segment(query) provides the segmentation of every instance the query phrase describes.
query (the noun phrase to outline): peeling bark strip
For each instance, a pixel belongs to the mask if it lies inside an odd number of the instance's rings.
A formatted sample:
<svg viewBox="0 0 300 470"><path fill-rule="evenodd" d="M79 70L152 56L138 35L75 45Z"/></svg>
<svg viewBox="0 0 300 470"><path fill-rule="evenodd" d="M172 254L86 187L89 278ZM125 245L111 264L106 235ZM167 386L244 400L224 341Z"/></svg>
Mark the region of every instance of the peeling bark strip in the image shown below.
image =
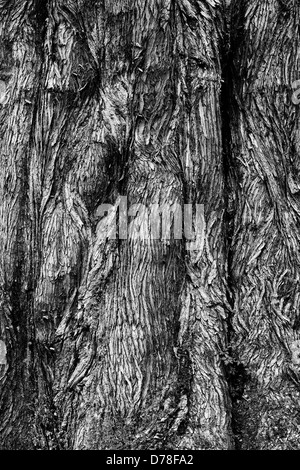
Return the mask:
<svg viewBox="0 0 300 470"><path fill-rule="evenodd" d="M133 449L228 448L232 446L229 396L221 360L226 343L226 264L223 222L224 212L221 129L219 102L221 78L219 48L223 26L220 1L139 1L16 1L0 1L1 29L0 123L1 149L1 257L0 261L1 297L0 335L7 347L8 371L1 380L0 399L0 448ZM206 233L203 254L188 250L186 240L111 240L102 236L113 228L114 213L97 219L97 207L105 203L114 205L125 194L130 204L185 205L205 204ZM143 217L136 215L135 224L145 230Z"/></svg>
<svg viewBox="0 0 300 470"><path fill-rule="evenodd" d="M300 40L299 32L300 6L298 0L252 0L235 2L232 8L236 12L232 29L234 38L231 45L234 56L233 82L235 91L232 130L232 169L232 187L235 194L235 210L231 270L235 300L233 326L233 348L236 357L245 369L247 377L245 382L244 399L235 403L235 416L242 448L269 449L299 449L299 364L296 354L299 338L299 283L300 277L299 186L299 107L292 102L293 84L299 77L300 64L299 60Z"/></svg>

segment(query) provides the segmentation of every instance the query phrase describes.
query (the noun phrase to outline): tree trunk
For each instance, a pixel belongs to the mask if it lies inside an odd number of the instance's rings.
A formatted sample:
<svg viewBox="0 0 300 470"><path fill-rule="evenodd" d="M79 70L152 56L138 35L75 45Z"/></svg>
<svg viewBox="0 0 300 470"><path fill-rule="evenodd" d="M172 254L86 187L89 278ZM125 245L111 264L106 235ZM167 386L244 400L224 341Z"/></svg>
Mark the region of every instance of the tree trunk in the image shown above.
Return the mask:
<svg viewBox="0 0 300 470"><path fill-rule="evenodd" d="M0 128L1 150L0 196L0 306L0 449L212 449L297 447L298 391L297 337L298 223L297 142L298 111L291 99L291 83L296 79L299 38L295 37L300 9L295 0L241 0L233 5L231 52L227 50L226 2L222 0L47 0L0 0ZM188 236L156 236L161 212L162 228L170 209L204 206L203 218L193 212L196 244ZM148 210L154 210L154 225ZM171 230L177 223L173 213Z"/></svg>
<svg viewBox="0 0 300 470"><path fill-rule="evenodd" d="M299 2L295 0L281 1L257 0L234 3L233 34L231 48L234 57L233 61L232 152L231 167L233 229L231 248L230 277L234 295L234 314L232 324L232 345L234 356L238 360L240 380L245 386L243 395L236 393L234 404L234 415L241 449L298 449L300 440L299 385L299 285L300 237L299 216L300 212L299 189L299 108L292 102L293 84L298 79L300 38L298 32L300 13Z"/></svg>

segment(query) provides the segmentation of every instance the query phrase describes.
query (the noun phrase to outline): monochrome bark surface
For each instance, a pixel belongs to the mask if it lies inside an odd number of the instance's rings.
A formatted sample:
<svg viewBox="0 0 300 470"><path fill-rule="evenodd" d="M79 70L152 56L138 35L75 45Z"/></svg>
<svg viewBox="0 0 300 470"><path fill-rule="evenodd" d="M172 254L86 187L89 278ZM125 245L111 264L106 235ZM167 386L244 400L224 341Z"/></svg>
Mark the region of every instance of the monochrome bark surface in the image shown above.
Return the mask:
<svg viewBox="0 0 300 470"><path fill-rule="evenodd" d="M239 430L239 437L242 448L276 449L298 449L300 436L299 391L299 285L300 235L299 216L300 212L299 187L299 107L293 103L293 83L299 79L300 39L299 30L300 8L299 1L258 1L236 2L232 5L233 17L231 50L233 55L232 84L233 102L231 118L232 140L231 178L233 199L232 206L233 229L231 248L230 277L234 301L234 313L232 321L232 347L235 358L239 361L240 371L244 378L244 399L237 400L234 412Z"/></svg>
<svg viewBox="0 0 300 470"><path fill-rule="evenodd" d="M297 170L299 111L291 99L291 83L299 78L299 7L296 0L239 0L228 10L223 0L13 0L0 0L0 153L0 449L176 449L299 448L299 387L295 343L298 339L299 213ZM115 219L123 195L130 209L135 204L166 206L204 204L205 233L199 235L197 250L191 250L189 239L154 239L152 223L139 210L128 219L135 237L114 239ZM99 211L107 203L106 214Z"/></svg>

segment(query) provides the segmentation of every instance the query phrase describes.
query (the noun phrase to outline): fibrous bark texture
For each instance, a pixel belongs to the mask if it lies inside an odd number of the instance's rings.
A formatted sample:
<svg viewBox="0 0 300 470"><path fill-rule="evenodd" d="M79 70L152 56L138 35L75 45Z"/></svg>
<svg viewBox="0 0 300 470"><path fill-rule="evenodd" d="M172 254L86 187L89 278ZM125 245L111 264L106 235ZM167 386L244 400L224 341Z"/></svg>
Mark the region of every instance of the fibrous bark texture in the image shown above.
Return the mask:
<svg viewBox="0 0 300 470"><path fill-rule="evenodd" d="M232 157L231 163L234 200L233 207L233 231L230 268L232 289L234 293L233 340L233 351L244 371L245 387L243 398L236 401L235 417L240 431L239 440L242 448L274 449L299 449L299 419L299 360L294 356L293 349L298 348L299 332L299 264L300 256L299 247L300 235L299 216L300 212L299 195L299 108L293 102L293 84L298 78L300 41L299 30L300 10L298 1L276 1L264 0L239 2L234 4L232 48L233 60Z"/></svg>
<svg viewBox="0 0 300 470"><path fill-rule="evenodd" d="M298 338L299 212L297 170L299 111L291 99L291 85L298 77L300 7L295 0L241 0L232 4L230 35L227 2L220 0L0 0L0 379L0 449L217 449L248 448L293 448L299 446L297 343ZM159 237L144 209L155 206L158 224L161 210L187 205L205 207L200 231L197 215L193 213L197 244L187 237Z"/></svg>

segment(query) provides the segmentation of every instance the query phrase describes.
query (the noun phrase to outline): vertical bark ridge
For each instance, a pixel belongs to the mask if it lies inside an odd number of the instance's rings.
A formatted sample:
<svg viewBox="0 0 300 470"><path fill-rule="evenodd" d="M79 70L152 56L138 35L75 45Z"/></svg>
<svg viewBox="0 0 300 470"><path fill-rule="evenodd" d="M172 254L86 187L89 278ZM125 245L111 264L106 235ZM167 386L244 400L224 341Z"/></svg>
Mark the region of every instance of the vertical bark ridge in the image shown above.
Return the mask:
<svg viewBox="0 0 300 470"><path fill-rule="evenodd" d="M209 240L205 248L206 257L200 265L200 254L184 258L184 246L178 242L165 243L146 240L150 228L144 221L144 215L139 214L134 221L135 230L141 227L137 239L124 242L103 241L103 235L109 226L112 231L116 207L98 224L91 249L91 265L84 286L80 291L80 312L81 332L72 360L64 353L69 370L68 385L72 390L65 402L66 415L64 425L75 431L71 446L82 448L136 447L141 448L170 446L177 447L227 447L231 445L228 394L220 357L226 342L226 306L225 289L221 281L225 253L222 238L222 157L220 116L217 111L220 89L220 66L217 56L218 29L213 27L215 16L214 10L200 4L150 2L143 9L138 2L130 8L123 4L107 5L110 29L124 31L124 14L129 23L134 21L132 40L117 48L118 57L107 55L105 65L112 68L113 76L103 71L102 76L111 76L104 92L123 86L133 94L123 95L128 102L131 131L127 133L129 150L123 189L128 196L128 204L145 204L206 203ZM211 287L199 297L198 288L208 279ZM204 380L208 390L202 394L200 383ZM132 54L122 52L129 42ZM74 339L71 335L64 347L69 348ZM175 327L179 320L180 335L178 339ZM70 329L77 331L79 327L70 322ZM200 21L200 14L208 19L206 24ZM207 323L201 319L204 310L207 316ZM191 305L179 307L183 301L187 304L191 298ZM213 36L211 43L206 42L211 32ZM189 418L189 407L196 416ZM70 408L76 397L78 405ZM199 51L197 42L200 38L202 46ZM79 356L74 367L74 354ZM221 208L220 222L216 214ZM205 334L204 326L212 329ZM216 186L221 196L216 198ZM191 280L179 280L188 275ZM113 37L108 29L107 38ZM215 175L212 183L208 176ZM208 277L213 265L213 275ZM178 387L175 379L180 376ZM105 50L110 52L109 43Z"/></svg>
<svg viewBox="0 0 300 470"><path fill-rule="evenodd" d="M297 287L299 280L299 209L297 171L297 130L299 126L299 111L292 101L292 83L298 79L299 61L299 4L294 1L273 1L245 1L234 5L236 15L233 31L238 31L233 40L234 60L234 109L232 125L232 164L236 167L233 188L235 192L235 216L231 270L234 287L235 306L233 347L237 360L242 364L246 377L244 393L235 404L235 415L238 423L241 448L272 449L298 449L299 433L298 403L299 399L299 370L292 351L299 334L297 323L299 298Z"/></svg>
<svg viewBox="0 0 300 470"><path fill-rule="evenodd" d="M224 26L221 16L222 10L216 1L215 9L209 8L209 3L202 5L203 11L195 9L195 16L200 20L187 22L185 16L181 20L177 36L184 39L178 46L178 55L182 57L180 65L183 71L182 84L185 98L182 102L183 119L179 134L181 136L180 152L184 159L186 197L189 202L204 204L205 214L205 238L203 251L190 252L186 258L187 275L182 296L181 325L179 339L181 347L189 356L193 373L190 395L189 417L186 435L182 438L182 445L188 448L232 448L231 427L231 407L227 385L224 374L223 359L227 344L227 317L229 308L226 297L227 265L226 261L224 212L225 208L224 181L221 128L220 101L221 87L220 42L224 32Z"/></svg>
<svg viewBox="0 0 300 470"><path fill-rule="evenodd" d="M221 69L219 56L222 37L222 1L105 1L49 0L41 11L39 2L14 2L10 10L3 1L3 18L25 26L13 37L12 68L7 90L9 101L2 104L1 120L4 148L9 147L1 180L1 243L5 244L1 264L3 279L3 312L1 316L1 338L8 347L8 369L1 389L4 420L1 428L3 447L99 449L114 448L232 448L229 395L222 360L227 343L226 256L224 235L224 189L220 109ZM195 249L187 239L152 240L153 225L141 209L130 216L129 240L114 239L115 217L123 195L127 196L129 210L135 204L155 204L161 208L186 204L204 204L205 234L200 231ZM23 410L29 405L35 414L34 433L26 441L18 438L26 428ZM18 380L23 359L32 369ZM20 398L22 384L33 399ZM106 214L98 215L102 203L110 204ZM23 95L24 73L31 84ZM9 391L9 384L17 384L17 390ZM22 416L24 425L16 430ZM17 338L20 318L23 323Z"/></svg>
<svg viewBox="0 0 300 470"><path fill-rule="evenodd" d="M32 223L28 193L28 179L32 141L32 129L36 111L36 96L40 65L38 58L38 40L36 29L34 2L0 2L1 26L1 78L4 84L5 95L1 101L0 119L1 151L1 184L0 188L1 200L0 212L1 228L0 244L1 260L1 315L0 319L1 339L6 344L8 368L1 380L1 446L14 449L20 447L31 448L35 439L34 424L34 407L36 398L32 373L32 358L31 341L33 327L32 316L32 274L33 266L31 246L32 240Z"/></svg>

